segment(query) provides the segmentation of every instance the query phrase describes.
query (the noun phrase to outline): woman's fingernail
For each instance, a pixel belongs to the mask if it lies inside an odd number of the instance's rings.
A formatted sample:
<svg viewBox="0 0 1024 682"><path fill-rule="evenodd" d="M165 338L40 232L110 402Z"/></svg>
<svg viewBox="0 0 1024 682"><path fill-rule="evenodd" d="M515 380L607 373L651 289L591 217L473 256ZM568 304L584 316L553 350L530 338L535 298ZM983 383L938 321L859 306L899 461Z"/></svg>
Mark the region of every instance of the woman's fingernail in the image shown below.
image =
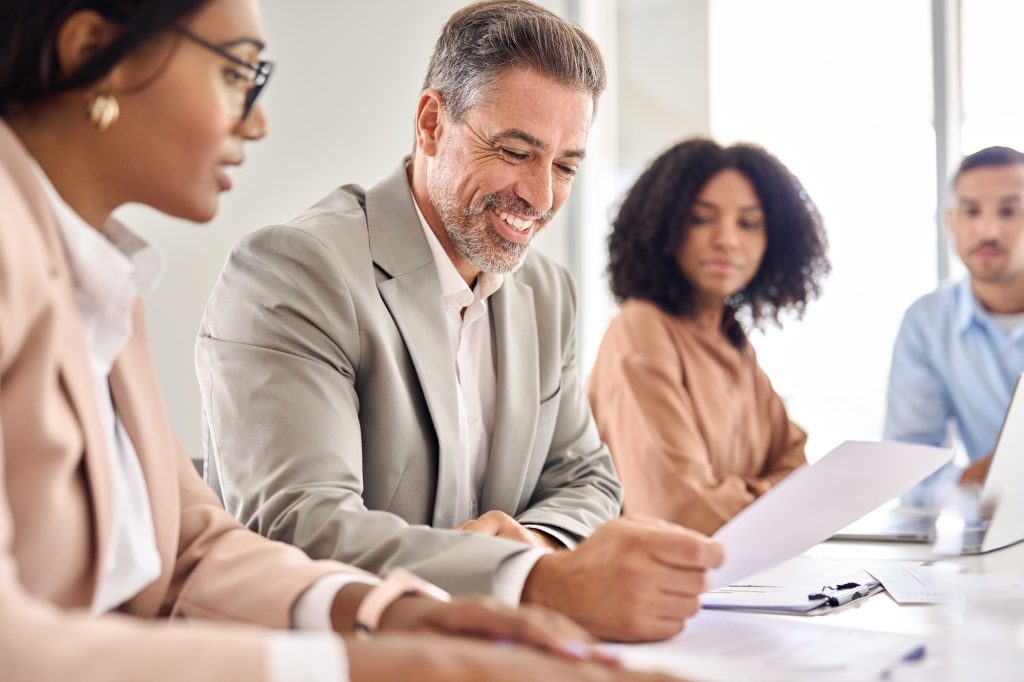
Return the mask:
<svg viewBox="0 0 1024 682"><path fill-rule="evenodd" d="M578 640L569 640L565 646L566 650L573 656L581 660L588 660L591 656L591 647L585 642Z"/></svg>

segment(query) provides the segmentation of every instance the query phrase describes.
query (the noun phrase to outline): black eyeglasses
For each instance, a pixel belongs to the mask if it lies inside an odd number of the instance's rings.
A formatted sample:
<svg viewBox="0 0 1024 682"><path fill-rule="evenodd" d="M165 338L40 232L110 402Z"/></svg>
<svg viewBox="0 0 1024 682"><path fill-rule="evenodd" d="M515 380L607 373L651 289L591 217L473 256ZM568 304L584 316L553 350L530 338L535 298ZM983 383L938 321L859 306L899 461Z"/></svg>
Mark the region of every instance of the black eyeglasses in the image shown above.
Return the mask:
<svg viewBox="0 0 1024 682"><path fill-rule="evenodd" d="M174 25L173 30L202 47L216 54L231 63L244 68L248 74L248 87L240 120L245 120L250 113L258 97L268 82L274 66L273 62L260 60L253 64L239 58L227 51L224 47L213 44L188 30L180 26Z"/></svg>

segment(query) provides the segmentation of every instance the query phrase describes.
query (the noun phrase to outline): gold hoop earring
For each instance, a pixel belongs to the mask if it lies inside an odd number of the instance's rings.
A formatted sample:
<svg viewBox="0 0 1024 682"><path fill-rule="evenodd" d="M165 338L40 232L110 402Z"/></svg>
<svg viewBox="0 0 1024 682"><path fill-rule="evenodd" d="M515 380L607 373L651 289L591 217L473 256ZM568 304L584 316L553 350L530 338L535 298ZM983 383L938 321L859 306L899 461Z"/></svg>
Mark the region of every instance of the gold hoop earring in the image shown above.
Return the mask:
<svg viewBox="0 0 1024 682"><path fill-rule="evenodd" d="M103 94L97 94L88 103L86 109L91 124L102 133L107 130L118 120L120 111L118 101L113 95Z"/></svg>

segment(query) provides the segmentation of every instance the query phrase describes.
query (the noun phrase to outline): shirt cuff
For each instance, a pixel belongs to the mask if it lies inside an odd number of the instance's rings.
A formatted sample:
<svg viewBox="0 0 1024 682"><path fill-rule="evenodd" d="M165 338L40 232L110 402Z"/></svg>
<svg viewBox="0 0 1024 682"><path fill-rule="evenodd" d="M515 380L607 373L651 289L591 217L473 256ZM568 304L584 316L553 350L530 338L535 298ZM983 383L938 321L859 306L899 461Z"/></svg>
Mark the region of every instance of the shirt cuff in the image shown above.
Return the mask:
<svg viewBox="0 0 1024 682"><path fill-rule="evenodd" d="M537 530L543 532L557 540L569 550L575 549L579 543L575 537L559 529L549 526L541 524L523 524L524 528Z"/></svg>
<svg viewBox="0 0 1024 682"><path fill-rule="evenodd" d="M292 627L297 630L328 631L332 630L330 611L337 593L344 587L350 584L363 584L376 585L381 583L381 579L368 575L341 573L333 573L320 578L311 585L296 602L292 610Z"/></svg>
<svg viewBox="0 0 1024 682"><path fill-rule="evenodd" d="M350 682L347 655L344 643L336 633L316 632L275 631L270 633L267 641L266 658L268 682Z"/></svg>
<svg viewBox="0 0 1024 682"><path fill-rule="evenodd" d="M493 596L506 605L514 607L519 605L527 577L538 560L546 554L551 553L551 550L540 548L531 548L505 559L499 566L495 574L493 592Z"/></svg>

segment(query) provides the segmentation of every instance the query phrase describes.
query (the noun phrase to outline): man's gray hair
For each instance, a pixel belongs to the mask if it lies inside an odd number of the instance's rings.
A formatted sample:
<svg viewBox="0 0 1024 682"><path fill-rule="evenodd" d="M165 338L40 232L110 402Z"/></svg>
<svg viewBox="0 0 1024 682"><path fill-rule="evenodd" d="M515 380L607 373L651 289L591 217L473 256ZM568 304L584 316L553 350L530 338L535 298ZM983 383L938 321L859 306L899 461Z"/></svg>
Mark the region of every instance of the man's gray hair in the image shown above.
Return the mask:
<svg viewBox="0 0 1024 682"><path fill-rule="evenodd" d="M508 68L531 69L560 83L590 94L595 108L606 83L604 62L596 43L580 27L527 0L485 0L468 6L456 12L442 29L429 65L423 88L438 89L445 107L455 121L461 120L466 111L478 103L498 77Z"/></svg>

